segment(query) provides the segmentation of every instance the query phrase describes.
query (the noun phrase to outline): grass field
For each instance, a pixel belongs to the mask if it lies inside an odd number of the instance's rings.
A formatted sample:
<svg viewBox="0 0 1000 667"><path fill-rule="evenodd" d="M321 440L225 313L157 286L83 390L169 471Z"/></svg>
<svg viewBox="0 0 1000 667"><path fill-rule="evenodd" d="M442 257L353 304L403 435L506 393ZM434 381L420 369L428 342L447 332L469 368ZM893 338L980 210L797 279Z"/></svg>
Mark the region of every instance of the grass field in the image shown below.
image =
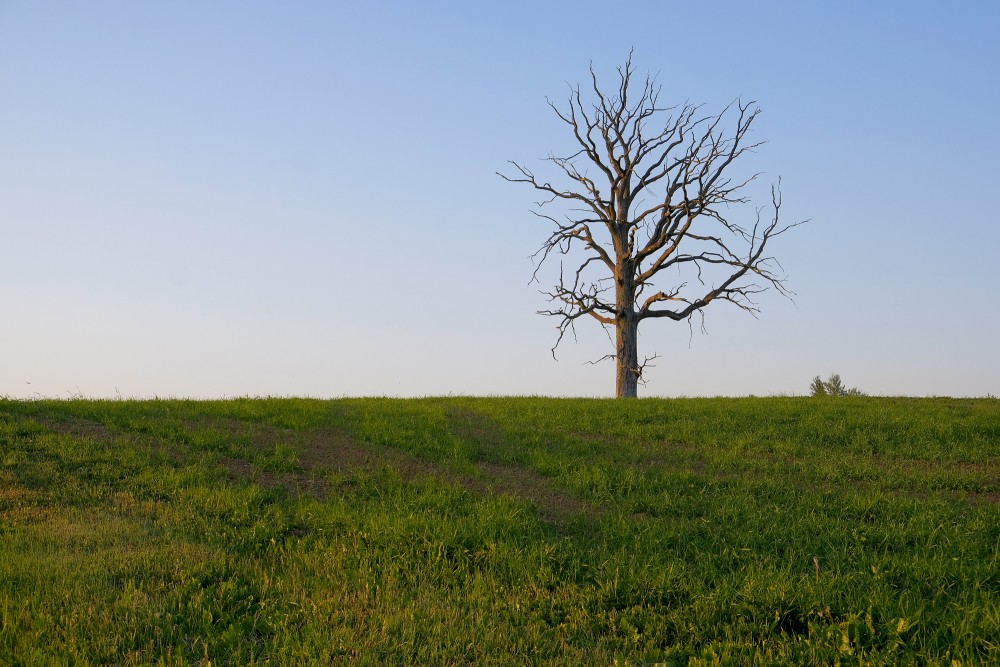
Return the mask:
<svg viewBox="0 0 1000 667"><path fill-rule="evenodd" d="M993 399L773 398L612 401L529 398L452 398L411 400L43 401L0 401L0 665L166 664L244 665L355 664L1000 664L1000 401Z"/></svg>

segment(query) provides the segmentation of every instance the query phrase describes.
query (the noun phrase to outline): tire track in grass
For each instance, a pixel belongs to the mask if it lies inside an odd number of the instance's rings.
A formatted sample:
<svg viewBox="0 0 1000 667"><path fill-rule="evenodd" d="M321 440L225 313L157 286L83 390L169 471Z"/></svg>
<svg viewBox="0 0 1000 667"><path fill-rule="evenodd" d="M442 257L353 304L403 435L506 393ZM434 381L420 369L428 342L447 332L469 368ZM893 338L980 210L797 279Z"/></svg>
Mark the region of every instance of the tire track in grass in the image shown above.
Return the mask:
<svg viewBox="0 0 1000 667"><path fill-rule="evenodd" d="M604 514L603 508L594 506L553 487L546 477L528 468L484 461L474 462L472 474L420 458L401 450L358 442L345 432L329 429L306 432L299 432L256 424L248 432L245 423L219 425L228 430L233 437L250 437L253 449L263 453L274 451L276 446L290 445L299 456L295 470L269 471L243 458L228 456L220 457L220 463L232 478L248 480L269 488L284 487L290 491L323 497L331 491L330 473L346 475L362 471L373 471L387 466L397 471L405 481L421 477L430 477L458 486L475 495L510 496L533 504L544 521L556 524L564 524L579 516L596 517Z"/></svg>
<svg viewBox="0 0 1000 667"><path fill-rule="evenodd" d="M472 445L478 460L473 465L482 475L478 477L466 476L462 485L480 493L511 496L527 500L536 507L542 519L552 523L563 524L579 515L594 519L605 514L605 509L582 500L553 486L548 478L527 467L485 460L483 458L494 456L508 446L501 425L486 416L467 409L450 407L444 412L449 428L456 437Z"/></svg>
<svg viewBox="0 0 1000 667"><path fill-rule="evenodd" d="M331 491L328 473L347 475L362 471L374 471L386 466L395 469L406 482L425 475L461 487L474 494L509 496L531 503L545 522L564 524L579 516L598 518L606 513L605 508L588 503L554 487L548 478L527 467L482 460L473 463L475 474L463 473L393 448L358 443L345 432L330 429L306 432L229 419L207 418L183 424L191 432L215 431L223 438L250 440L252 450L260 456L274 452L276 447L288 447L298 455L298 463L291 470L270 470L250 460L236 456L220 455L219 462L231 479L247 480L268 488L282 487L296 493L305 493L321 498ZM883 456L875 460L882 465L891 464L908 472L945 472L978 473L989 477L977 489L942 489L935 492L953 498L990 505L1000 503L996 462L931 461ZM45 428L60 435L110 443L121 437L141 437L178 462L183 458L179 449L188 445L156 435L110 428L100 421L78 417L59 418L37 415L34 420ZM508 446L500 426L484 415L462 408L450 408L445 412L449 427L456 436L473 445L478 457L490 457ZM899 488L888 491L910 496L925 497L936 493L927 489ZM705 463L695 461L691 472L703 475ZM646 463L660 463L651 457Z"/></svg>

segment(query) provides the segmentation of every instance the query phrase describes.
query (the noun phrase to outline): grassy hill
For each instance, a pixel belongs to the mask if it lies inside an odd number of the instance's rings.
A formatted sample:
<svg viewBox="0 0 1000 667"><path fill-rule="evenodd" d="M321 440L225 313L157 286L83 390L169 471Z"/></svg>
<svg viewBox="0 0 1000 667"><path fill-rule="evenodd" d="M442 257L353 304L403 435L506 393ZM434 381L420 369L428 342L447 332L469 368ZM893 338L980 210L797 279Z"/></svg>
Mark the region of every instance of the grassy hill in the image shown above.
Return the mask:
<svg viewBox="0 0 1000 667"><path fill-rule="evenodd" d="M434 664L858 664L1000 664L1000 401L994 399L780 398L611 401L531 398L452 398L411 400L43 401L0 401L0 664Z"/></svg>

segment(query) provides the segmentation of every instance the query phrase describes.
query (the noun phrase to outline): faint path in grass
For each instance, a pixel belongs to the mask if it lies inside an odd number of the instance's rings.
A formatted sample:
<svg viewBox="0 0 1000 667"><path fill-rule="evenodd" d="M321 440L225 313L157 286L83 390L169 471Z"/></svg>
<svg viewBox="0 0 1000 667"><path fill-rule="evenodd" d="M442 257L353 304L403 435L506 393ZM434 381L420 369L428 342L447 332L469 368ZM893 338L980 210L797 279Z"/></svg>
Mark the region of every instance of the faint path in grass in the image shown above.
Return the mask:
<svg viewBox="0 0 1000 667"><path fill-rule="evenodd" d="M228 422L214 426L228 429L232 438L249 437L253 452L264 454L275 451L276 447L287 446L295 451L298 461L293 470L267 470L242 457L222 456L219 461L232 478L250 480L269 488L283 487L291 491L325 497L331 490L329 475L348 475L362 471L372 471L386 466L397 470L403 478L409 480L421 474L432 474L437 471L434 465L399 450L359 444L346 433L328 429L317 431L302 432L259 424L250 425L240 422Z"/></svg>
<svg viewBox="0 0 1000 667"><path fill-rule="evenodd" d="M221 456L220 461L232 478L249 480L269 488L283 487L291 491L323 497L334 491L329 475L345 475L387 467L395 469L406 482L421 477L430 477L459 486L473 494L508 496L520 499L535 506L541 518L549 523L562 524L580 516L601 516L605 511L553 487L549 479L531 469L521 466L482 461L472 462L472 473L423 459L398 449L358 442L345 432L331 429L300 432L263 425L231 421L223 422L215 421L196 424L198 428L224 429L232 438L249 437L253 450L262 453L273 452L276 446L291 445L298 456L298 464L294 470L276 472L263 469L247 459L233 456ZM488 446L500 435L491 429L475 433L477 447Z"/></svg>
<svg viewBox="0 0 1000 667"><path fill-rule="evenodd" d="M461 481L462 485L476 492L512 496L524 499L534 504L543 519L555 523L563 523L577 516L597 517L605 514L605 509L586 502L554 487L550 479L525 466L500 463L496 460L508 446L501 425L484 415L470 410L450 406L445 412L449 428L456 437L472 445L477 461L473 464L482 475L478 477L466 476Z"/></svg>
<svg viewBox="0 0 1000 667"><path fill-rule="evenodd" d="M605 509L574 497L553 487L547 478L528 468L483 462L477 464L477 468L485 474L484 478L467 478L463 485L472 490L500 495L512 496L524 499L535 505L541 518L550 522L560 524L579 516L598 517L605 513Z"/></svg>
<svg viewBox="0 0 1000 667"><path fill-rule="evenodd" d="M472 472L429 461L399 449L359 442L341 430L298 431L263 423L209 417L183 423L182 430L190 434L214 432L222 444L219 461L232 479L248 480L268 488L281 488L322 498L333 491L330 475L347 475L389 467L407 481L428 476L461 487L473 494L511 496L534 505L543 521L562 525L580 516L601 517L607 509L587 502L555 487L551 479L526 466L504 462L514 454L501 425L485 415L464 408L449 406L444 413L451 433L473 447ZM858 471L848 476L853 488L879 488L887 492L920 499L940 495L988 505L1000 503L1000 459L978 462L925 459L882 455L844 459L844 464ZM662 441L638 448L638 460L631 462L643 469L678 465L697 475L723 479L771 478L776 468L808 464L810 458L759 452L754 464L726 470L707 470L703 448L671 442L669 458L662 450ZM192 444L161 434L108 426L99 421L80 417L34 416L39 424L59 435L110 443L121 437L138 438L176 462L182 461ZM259 460L283 445L296 453L298 464L282 470L267 469ZM892 468L902 475L892 488L878 483L880 470ZM844 482L839 480L813 480L817 490L832 491ZM244 443L243 451L226 453L226 443ZM573 438L598 438L591 433L572 433ZM942 474L955 477L942 487Z"/></svg>
<svg viewBox="0 0 1000 667"><path fill-rule="evenodd" d="M111 441L115 437L112 433L103 423L87 419L74 417L63 419L57 419L49 417L37 417L36 421L43 426L58 434L78 438L87 438L99 441Z"/></svg>

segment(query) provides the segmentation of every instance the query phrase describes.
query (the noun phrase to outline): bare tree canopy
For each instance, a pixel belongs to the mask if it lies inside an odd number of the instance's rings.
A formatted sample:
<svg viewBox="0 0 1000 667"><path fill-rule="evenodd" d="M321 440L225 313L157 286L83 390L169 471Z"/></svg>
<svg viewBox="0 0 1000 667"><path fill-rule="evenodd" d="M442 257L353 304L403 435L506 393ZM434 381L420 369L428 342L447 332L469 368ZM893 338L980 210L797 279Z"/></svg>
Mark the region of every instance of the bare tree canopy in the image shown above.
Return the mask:
<svg viewBox="0 0 1000 667"><path fill-rule="evenodd" d="M755 102L735 101L716 115L704 114L699 105L660 106L661 88L653 75L637 81L630 53L613 89L603 89L591 65L589 90L571 86L567 107L549 106L572 133L577 149L565 157L549 155L559 184L539 177L521 163L513 162L514 174L498 174L507 181L527 184L544 195L535 214L552 224L554 229L537 252L535 275L550 255L563 255L558 282L547 295L555 306L539 313L559 318L557 346L580 319L593 318L608 330L615 329L615 353L603 357L616 359L616 396L634 397L650 357L639 363L637 340L639 323L649 319L687 320L713 302L726 301L756 316L759 311L754 297L770 287L788 296L779 263L765 252L771 240L800 223L780 224L781 184L772 185L770 206L753 209L745 223L732 220L733 205L750 203L744 190L759 174L737 179L728 175L737 159L762 144L748 139L749 130L760 111ZM548 207L561 202L568 205L555 216Z"/></svg>

